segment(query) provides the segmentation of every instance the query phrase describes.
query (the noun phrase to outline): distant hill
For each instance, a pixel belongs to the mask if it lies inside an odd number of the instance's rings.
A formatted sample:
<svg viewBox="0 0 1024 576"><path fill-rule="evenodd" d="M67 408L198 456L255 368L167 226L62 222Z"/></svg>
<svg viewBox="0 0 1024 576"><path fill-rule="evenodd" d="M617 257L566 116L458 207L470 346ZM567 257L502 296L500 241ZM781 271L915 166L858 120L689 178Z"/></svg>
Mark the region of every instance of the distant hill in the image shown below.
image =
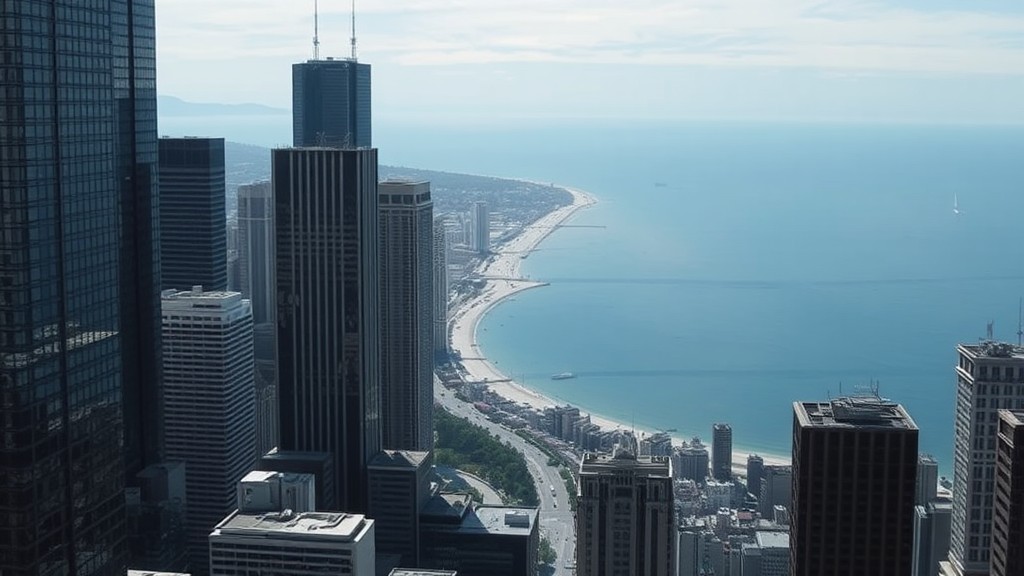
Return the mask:
<svg viewBox="0 0 1024 576"><path fill-rule="evenodd" d="M176 97L165 95L158 95L158 109L161 116L198 116L279 115L290 114L289 110L281 108L276 108L258 104L247 103L242 104L202 103L184 101Z"/></svg>

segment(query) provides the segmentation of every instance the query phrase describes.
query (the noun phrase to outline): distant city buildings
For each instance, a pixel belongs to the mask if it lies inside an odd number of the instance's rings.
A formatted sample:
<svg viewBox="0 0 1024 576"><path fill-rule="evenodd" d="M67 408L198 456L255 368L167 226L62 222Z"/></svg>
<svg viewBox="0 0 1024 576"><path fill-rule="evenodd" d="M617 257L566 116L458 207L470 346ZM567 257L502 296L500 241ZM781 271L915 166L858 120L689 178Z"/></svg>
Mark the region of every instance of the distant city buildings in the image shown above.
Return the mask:
<svg viewBox="0 0 1024 576"><path fill-rule="evenodd" d="M429 182L387 181L378 183L379 202L380 338L381 369L380 373L382 444L389 449L427 451L433 447L434 287L434 253L433 207Z"/></svg>
<svg viewBox="0 0 1024 576"><path fill-rule="evenodd" d="M747 492L759 497L760 492L761 480L763 476L764 466L764 461L762 457L756 454L749 454L747 459L746 472Z"/></svg>
<svg viewBox="0 0 1024 576"><path fill-rule="evenodd" d="M448 248L449 244L443 218L436 217L433 224L434 228L433 247L433 306L434 310L433 319L433 340L435 357L445 358L449 355L448 318L449 283L448 260Z"/></svg>
<svg viewBox="0 0 1024 576"><path fill-rule="evenodd" d="M1019 348L1010 344L985 341L978 344L964 344L957 347L958 360L955 370L957 381L954 434L954 475L949 562L943 565L944 574L960 576L988 575L991 562L993 511L998 433L998 409L1003 408L1024 408L1024 355Z"/></svg>
<svg viewBox="0 0 1024 576"><path fill-rule="evenodd" d="M674 498L671 460L667 457L636 457L635 447L618 448L611 456L585 455L580 465L576 518L577 549L576 568L578 576L668 576L674 573L677 532L674 520Z"/></svg>
<svg viewBox="0 0 1024 576"><path fill-rule="evenodd" d="M252 467L256 459L255 444L252 316L249 301L232 292L204 292L200 286L190 291L166 290L163 294L163 360L166 446L168 458L185 462L190 565L194 573L204 574L207 561L207 535L216 524L235 508L236 484Z"/></svg>
<svg viewBox="0 0 1024 576"><path fill-rule="evenodd" d="M159 139L160 237L160 260L163 289L186 290L197 284L210 291L222 291L228 289L225 190L225 155L223 138L175 138L163 137Z"/></svg>
<svg viewBox="0 0 1024 576"><path fill-rule="evenodd" d="M915 505L924 505L936 499L939 478L938 471L938 464L935 458L929 454L920 454L918 460L916 482L915 501Z"/></svg>
<svg viewBox="0 0 1024 576"><path fill-rule="evenodd" d="M298 147L326 147L350 149L371 147L371 65L346 58L338 59L328 58L311 60L292 65L293 123L293 146Z"/></svg>
<svg viewBox="0 0 1024 576"><path fill-rule="evenodd" d="M712 477L719 481L726 482L732 480L732 430L730 425L726 423L717 423L713 425L712 450Z"/></svg>
<svg viewBox="0 0 1024 576"><path fill-rule="evenodd" d="M270 181L238 186L237 197L237 246L239 263L240 291L252 304L254 324L274 323L277 318L274 308L273 247L274 236L273 217L274 210L272 190Z"/></svg>
<svg viewBox="0 0 1024 576"><path fill-rule="evenodd" d="M678 478L683 479L689 479L702 484L707 480L709 473L709 466L710 458L706 446L702 444L699 438L694 438L690 444L684 442L675 452L679 470L678 474Z"/></svg>
<svg viewBox="0 0 1024 576"><path fill-rule="evenodd" d="M759 499L759 511L764 518L773 518L775 506L782 506L789 509L791 505L792 491L792 466L766 465L763 469Z"/></svg>
<svg viewBox="0 0 1024 576"><path fill-rule="evenodd" d="M375 149L346 150L319 148L274 149L272 159L275 218L278 391L280 446L285 451L326 452L332 454L338 509L363 513L367 508L367 464L381 449L380 395L377 154Z"/></svg>
<svg viewBox="0 0 1024 576"><path fill-rule="evenodd" d="M791 576L815 576L828 573L869 574L877 576L897 576L909 574L912 567L912 551L915 484L918 454L918 428L902 406L874 397L838 398L829 402L794 402L793 447L793 497L790 521Z"/></svg>
<svg viewBox="0 0 1024 576"><path fill-rule="evenodd" d="M470 222L472 232L470 238L470 249L479 253L485 253L489 252L490 244L490 215L487 203L482 201L478 201L473 203Z"/></svg>
<svg viewBox="0 0 1024 576"><path fill-rule="evenodd" d="M1024 411L1003 409L999 411L998 434L992 537L991 576L1019 576L1024 574Z"/></svg>

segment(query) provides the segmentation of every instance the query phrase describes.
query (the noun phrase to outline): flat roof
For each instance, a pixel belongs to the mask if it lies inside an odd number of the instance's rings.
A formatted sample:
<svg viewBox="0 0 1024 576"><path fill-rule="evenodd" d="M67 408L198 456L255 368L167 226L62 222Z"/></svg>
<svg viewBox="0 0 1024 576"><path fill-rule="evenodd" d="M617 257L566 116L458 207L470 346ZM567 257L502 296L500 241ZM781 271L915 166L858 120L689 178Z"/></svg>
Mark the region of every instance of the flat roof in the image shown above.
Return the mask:
<svg viewBox="0 0 1024 576"><path fill-rule="evenodd" d="M976 344L960 344L958 347L962 352L976 359L996 359L1004 361L1011 360L1018 362L1024 362L1024 347L1019 346L1011 343L995 341L983 341Z"/></svg>
<svg viewBox="0 0 1024 576"><path fill-rule="evenodd" d="M789 546L789 533L786 531L756 531L755 536L757 544L760 548L783 548L788 550Z"/></svg>
<svg viewBox="0 0 1024 576"><path fill-rule="evenodd" d="M901 405L876 396L867 396L863 397L844 397L824 402L794 402L794 411L802 427L827 428L880 428L918 430L917 425Z"/></svg>
<svg viewBox="0 0 1024 576"><path fill-rule="evenodd" d="M537 521L539 513L538 508L488 505L480 505L474 509L475 517L479 522L479 526L469 521L468 514L466 520L460 528L460 532L473 531L483 531L494 534L529 535L532 531Z"/></svg>
<svg viewBox="0 0 1024 576"><path fill-rule="evenodd" d="M389 576L457 576L457 571L439 570L415 569L396 568L391 571Z"/></svg>
<svg viewBox="0 0 1024 576"><path fill-rule="evenodd" d="M143 570L136 570L129 569L127 572L127 576L190 576L190 573L164 572L158 572Z"/></svg>
<svg viewBox="0 0 1024 576"><path fill-rule="evenodd" d="M257 513L236 512L220 523L214 530L214 534L231 535L265 536L270 534L287 539L325 539L343 541L356 541L365 533L372 522L360 514L350 514L339 512L307 512L295 513L289 510L281 512Z"/></svg>
<svg viewBox="0 0 1024 576"><path fill-rule="evenodd" d="M453 493L451 494L440 494L429 499L425 505L421 513L421 517L449 522L454 522L461 518L465 515L467 509L471 507L472 500L470 494L466 493Z"/></svg>
<svg viewBox="0 0 1024 576"><path fill-rule="evenodd" d="M631 471L636 474L657 477L671 476L671 460L666 456L615 457L604 455L597 455L589 453L582 458L580 474L598 474L611 471Z"/></svg>
<svg viewBox="0 0 1024 576"><path fill-rule="evenodd" d="M400 450L386 450L379 453L371 459L369 467L417 468L420 466L428 459L429 453L427 452Z"/></svg>

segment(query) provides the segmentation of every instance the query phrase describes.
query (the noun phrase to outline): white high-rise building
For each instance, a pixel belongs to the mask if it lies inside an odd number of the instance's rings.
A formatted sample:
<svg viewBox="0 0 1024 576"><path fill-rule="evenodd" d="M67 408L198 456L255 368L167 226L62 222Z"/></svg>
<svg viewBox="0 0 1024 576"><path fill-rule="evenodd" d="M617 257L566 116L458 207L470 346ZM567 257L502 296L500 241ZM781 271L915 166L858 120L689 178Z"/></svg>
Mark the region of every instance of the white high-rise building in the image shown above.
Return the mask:
<svg viewBox="0 0 1024 576"><path fill-rule="evenodd" d="M207 535L236 505L236 483L251 469L255 461L253 326L250 302L236 292L205 292L198 286L189 291L165 290L162 294L162 360L163 364L166 454L168 461L185 461L188 534L190 563L196 567L207 564Z"/></svg>
<svg viewBox="0 0 1024 576"><path fill-rule="evenodd" d="M957 385L954 438L954 472L949 561L942 564L942 573L960 576L989 574L993 506L999 415L999 409L1024 409L1024 349L1007 343L983 342L958 346Z"/></svg>
<svg viewBox="0 0 1024 576"><path fill-rule="evenodd" d="M417 182L388 180L379 183L379 231L381 395L382 446L388 449L429 451L433 445L434 264L434 247L433 208L429 182Z"/></svg>
<svg viewBox="0 0 1024 576"><path fill-rule="evenodd" d="M474 202L471 214L472 232L470 248L475 251L482 253L488 253L490 245L490 216L487 203L482 201Z"/></svg>
<svg viewBox="0 0 1024 576"><path fill-rule="evenodd" d="M434 279L434 352L439 355L447 355L449 350L448 336L447 332L449 283L448 270L448 235L442 218L438 217L434 221L433 271Z"/></svg>

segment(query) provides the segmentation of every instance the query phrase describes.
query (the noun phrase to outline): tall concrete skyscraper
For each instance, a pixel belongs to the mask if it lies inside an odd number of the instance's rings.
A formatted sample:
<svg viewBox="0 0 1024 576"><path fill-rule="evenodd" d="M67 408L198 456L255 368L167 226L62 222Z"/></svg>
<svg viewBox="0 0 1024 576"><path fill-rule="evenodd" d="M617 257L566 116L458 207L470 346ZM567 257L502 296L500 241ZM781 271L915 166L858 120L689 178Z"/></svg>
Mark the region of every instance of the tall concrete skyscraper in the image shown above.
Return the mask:
<svg viewBox="0 0 1024 576"><path fill-rule="evenodd" d="M746 472L747 492L759 497L760 492L761 480L763 476L764 468L764 461L762 457L756 454L749 454L747 460Z"/></svg>
<svg viewBox="0 0 1024 576"><path fill-rule="evenodd" d="M0 124L0 229L0 384L5 400L0 410L4 443L0 448L0 461L6 480L0 483L5 522L0 527L0 571L6 576L28 574L125 574L125 481L162 457L159 412L159 268L157 234L155 46L152 0L86 4L70 0L26 1L3 4L0 29L0 73L4 78L0 101L4 119Z"/></svg>
<svg viewBox="0 0 1024 576"><path fill-rule="evenodd" d="M815 576L823 574L898 576L909 574L912 566L915 483L918 452L918 427L902 406L876 397L838 398L829 402L794 402L793 447L793 498L790 518L791 576Z"/></svg>
<svg viewBox="0 0 1024 576"><path fill-rule="evenodd" d="M365 148L371 146L371 66L349 58L339 59L328 58L311 60L293 65L293 146L300 147L327 146L349 148Z"/></svg>
<svg viewBox="0 0 1024 576"><path fill-rule="evenodd" d="M721 482L729 482L732 478L732 430L730 425L726 423L716 423L713 425L712 446L712 477Z"/></svg>
<svg viewBox="0 0 1024 576"><path fill-rule="evenodd" d="M184 290L198 284L211 291L227 289L227 240L225 194L225 154L223 138L172 138L164 137L159 139L160 233L162 288Z"/></svg>
<svg viewBox="0 0 1024 576"><path fill-rule="evenodd" d="M287 451L327 452L334 456L336 503L345 511L364 512L367 500L366 471L368 463L381 449L380 395L377 153L375 149L309 149L280 149L272 151L272 176L275 204L275 270L277 302L277 341L280 448Z"/></svg>
<svg viewBox="0 0 1024 576"><path fill-rule="evenodd" d="M957 346L958 362L955 370L957 381L954 434L954 477L949 562L943 565L944 573L960 576L989 574L993 504L996 468L998 408L1019 408L1024 398L1024 351L1010 344L991 342Z"/></svg>
<svg viewBox="0 0 1024 576"><path fill-rule="evenodd" d="M273 200L271 183L267 181L238 186L237 194L237 248L239 261L240 293L252 302L253 322L257 325L276 321L273 306L274 282L272 273L274 260L273 247L274 236L273 217Z"/></svg>
<svg viewBox="0 0 1024 576"><path fill-rule="evenodd" d="M677 531L674 520L673 482L670 457L637 457L633 448L618 448L611 457L586 454L581 462L577 500L576 525L577 542L576 559L577 574L581 576L667 576L674 574Z"/></svg>
<svg viewBox="0 0 1024 576"><path fill-rule="evenodd" d="M449 350L447 327L448 319L448 299L449 287L448 264L448 238L443 219L439 217L434 219L434 237L433 254L434 258L433 271L434 279L433 283L434 291L433 299L434 313L433 319L434 325L434 352L436 357L443 358L447 357Z"/></svg>
<svg viewBox="0 0 1024 576"><path fill-rule="evenodd" d="M997 458L992 540L991 576L1024 576L1024 493L1024 411L999 410Z"/></svg>
<svg viewBox="0 0 1024 576"><path fill-rule="evenodd" d="M433 415L434 253L433 208L429 182L389 181L379 182L379 235L381 319L381 413L383 446L389 449L427 451L433 447Z"/></svg>
<svg viewBox="0 0 1024 576"><path fill-rule="evenodd" d="M236 508L236 484L254 466L256 459L254 405L253 327L250 303L237 292L205 292L198 286L190 291L165 290L163 294L163 364L165 384L165 422L167 455L172 460L185 462L190 570L193 574L206 574L208 566L208 536L215 526Z"/></svg>
<svg viewBox="0 0 1024 576"><path fill-rule="evenodd" d="M470 248L475 251L481 253L488 253L490 244L490 216L487 203L482 201L478 201L473 203L471 215L472 232Z"/></svg>

